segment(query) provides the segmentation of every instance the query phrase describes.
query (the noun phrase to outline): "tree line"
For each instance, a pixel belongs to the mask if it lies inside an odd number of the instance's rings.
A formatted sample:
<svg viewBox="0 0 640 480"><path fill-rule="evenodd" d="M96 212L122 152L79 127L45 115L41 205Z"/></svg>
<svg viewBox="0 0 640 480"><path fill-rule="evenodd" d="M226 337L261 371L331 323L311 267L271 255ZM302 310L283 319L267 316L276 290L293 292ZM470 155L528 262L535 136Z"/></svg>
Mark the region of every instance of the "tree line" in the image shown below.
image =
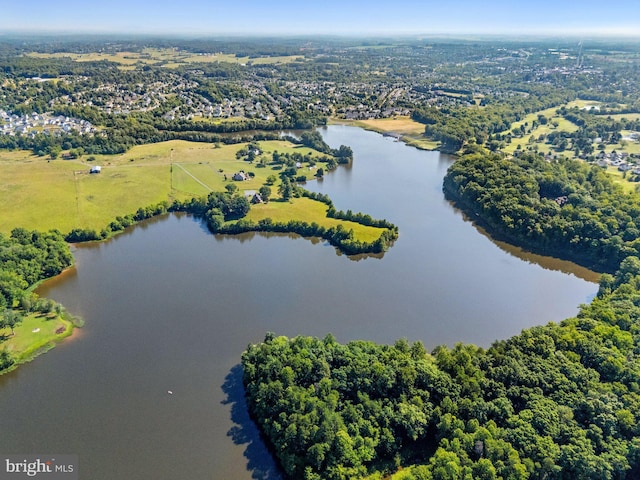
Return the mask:
<svg viewBox="0 0 640 480"><path fill-rule="evenodd" d="M510 130L512 123L519 121L528 114L562 104L574 99L575 93L568 90L562 90L551 93L544 89L540 91L533 91L525 98L519 95L508 98L486 98L482 101L487 105L482 108L476 108L465 106L451 107L447 106L438 108L433 106L418 107L413 110L411 115L414 120L425 124L425 137L441 142L441 151L448 153L456 153L470 142L482 145L493 135Z"/></svg>
<svg viewBox="0 0 640 480"><path fill-rule="evenodd" d="M33 134L0 135L0 149L14 150L19 149L31 150L34 154L42 156L49 155L54 150L81 149L86 154L120 154L137 145L174 140L182 140L215 143L234 144L252 141L280 139L279 131L285 129L308 129L326 123L326 117L319 117L313 113L291 109L281 120L266 121L253 119L245 119L217 124L212 123L176 120L170 121L156 117L161 111L150 113L132 113L128 117L104 114L94 108L82 107L59 107L53 113L87 120L106 127L101 133L93 135L81 135L73 132L57 135L38 133ZM338 151L342 158L348 156L348 152Z"/></svg>

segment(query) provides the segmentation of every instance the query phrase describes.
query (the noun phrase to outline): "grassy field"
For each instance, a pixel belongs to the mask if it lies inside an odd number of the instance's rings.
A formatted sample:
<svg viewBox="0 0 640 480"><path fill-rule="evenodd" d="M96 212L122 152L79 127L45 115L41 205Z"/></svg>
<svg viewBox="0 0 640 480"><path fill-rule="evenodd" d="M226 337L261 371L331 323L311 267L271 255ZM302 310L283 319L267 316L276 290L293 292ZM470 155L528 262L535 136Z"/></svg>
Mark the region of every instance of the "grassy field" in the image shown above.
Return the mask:
<svg viewBox="0 0 640 480"><path fill-rule="evenodd" d="M423 137L425 125L415 121L407 116L398 116L396 117L381 119L357 120L331 119L330 123L357 126L369 130L384 134L390 134L399 135L402 141L417 148L425 150L435 150L440 146L439 142L431 141Z"/></svg>
<svg viewBox="0 0 640 480"><path fill-rule="evenodd" d="M331 123L357 126L365 129L375 131L379 133L393 133L411 135L420 135L424 132L425 126L413 120L407 116L396 117L380 119L358 120L333 119Z"/></svg>
<svg viewBox="0 0 640 480"><path fill-rule="evenodd" d="M12 356L17 364L23 363L30 360L39 353L46 351L53 347L59 341L72 334L73 326L71 322L57 315L46 316L39 313L29 315L19 324L14 328L14 336L9 328L0 329L0 335L5 336L6 340L0 344L0 347L7 350Z"/></svg>
<svg viewBox="0 0 640 480"><path fill-rule="evenodd" d="M503 135L508 133L526 123L530 129L533 120L536 120L539 114L546 116L550 121L545 125L539 125L529 133L521 137L512 137L512 142L506 145L503 151L512 154L517 148L519 144L523 151L530 145L537 145L540 153L556 153L552 146L538 140L541 135L546 135L554 131L574 132L578 130L578 126L555 113L561 106L540 111L527 115L523 120L513 123L508 131L501 132ZM615 150L619 152L623 151L632 154L640 154L640 142L624 141L622 143L607 145L605 151L608 152ZM577 100L568 103L564 106L569 109L574 107L583 108L601 105L600 102L581 100ZM616 114L609 117L621 119L622 118L633 119L640 118L640 114ZM569 158L573 157L573 151L567 150L561 153ZM622 131L623 136L632 133L628 131ZM598 146L594 142L594 147ZM553 125L555 122L557 126Z"/></svg>
<svg viewBox="0 0 640 480"><path fill-rule="evenodd" d="M622 140L623 143L611 144L607 144L605 147L605 152L611 152L615 151L620 152L624 151L630 154L640 154L640 143L633 141ZM631 132L625 131L622 132L623 135L627 135Z"/></svg>
<svg viewBox="0 0 640 480"><path fill-rule="evenodd" d="M618 114L606 115L609 117L619 120L623 119L630 120L636 120L640 119L640 113L628 113L624 114Z"/></svg>
<svg viewBox="0 0 640 480"><path fill-rule="evenodd" d="M189 183L178 174L184 170L172 164L197 164L201 162L216 162L230 170L244 168L244 163L235 159L235 153L242 145L217 148L210 144L173 141L135 147L121 155L97 155L90 164L86 157L79 160L52 160L32 155L28 152L0 152L0 231L6 233L17 226L33 229L47 229L56 228L65 233L75 227L101 229L116 217L135 212L138 208L177 198L181 199L207 193L195 180ZM101 174L89 174L90 165L102 165ZM222 180L211 186L223 190ZM291 147L288 143L282 150ZM194 168L190 165L184 168Z"/></svg>
<svg viewBox="0 0 640 480"><path fill-rule="evenodd" d="M335 227L341 223L345 229L354 229L354 235L361 240L367 242L372 242L379 238L384 229L366 226L353 222L339 220L327 217L326 214L328 207L326 204L302 197L293 199L289 202L277 201L272 201L266 204L254 205L246 218L256 222L266 218L270 218L275 222L286 222L292 219L296 220L300 220L310 223L314 222L326 228Z"/></svg>
<svg viewBox="0 0 640 480"><path fill-rule="evenodd" d="M559 106L530 114L524 119L511 125L510 131L521 126L527 122L530 127L533 120L537 119L538 114L545 115L550 121L545 125L540 125L521 138L513 137L512 142L503 149L506 153L514 154L519 144L523 152L529 145L537 145L539 153L545 153L558 154L551 145L538 141L539 135L546 135L553 131L562 131L573 132L577 130L577 126L555 113ZM608 167L607 172L626 192L636 192L638 184L631 182L615 167ZM623 151L632 154L640 154L640 143L628 141L621 143L606 146L605 151L609 153L613 151L621 152ZM564 105L568 108L576 107L581 108L600 105L599 102L577 100ZM574 156L572 150L566 150L561 154L570 158ZM552 120L558 123L557 128L551 124ZM634 119L636 114L626 115ZM612 117L621 117L625 115L612 115ZM623 132L624 135L631 132Z"/></svg>
<svg viewBox="0 0 640 480"><path fill-rule="evenodd" d="M589 107L594 107L602 105L602 103L598 101L590 100L585 100L579 99L567 103L566 108L568 109L576 107L580 109L586 108Z"/></svg>
<svg viewBox="0 0 640 480"><path fill-rule="evenodd" d="M63 232L79 227L101 229L117 216L135 212L139 207L158 203L171 197L170 178L170 165L113 165L108 162L103 162L103 172L97 175L89 174L89 165L80 161L52 160L31 156L27 151L19 155L0 152L0 231L5 233L19 225L26 228L44 230L56 228Z"/></svg>
<svg viewBox="0 0 640 480"><path fill-rule="evenodd" d="M548 123L544 125L539 125L529 133L526 134L521 137L512 136L512 142L506 145L503 150L508 153L513 154L517 149L519 144L523 150L530 144L533 137L533 143L537 144L540 152L545 153L551 152L551 146L537 140L542 135L546 135L554 131L576 132L578 128L576 125L560 116L556 112L559 107L551 108L532 113L528 115L520 121L513 123L508 131L501 132L504 135L526 124L530 128L534 120L537 120L538 115L543 115L548 119ZM571 155L571 152L567 152L566 155ZM558 124L555 127L554 123Z"/></svg>
<svg viewBox="0 0 640 480"><path fill-rule="evenodd" d="M606 170L607 174L610 175L611 179L616 183L622 187L625 192L637 192L639 184L628 180L631 176L629 171L626 175L613 166L608 166Z"/></svg>
<svg viewBox="0 0 640 480"><path fill-rule="evenodd" d="M138 208L173 200L205 195L212 191L224 191L227 184L233 183L243 192L256 191L267 182L267 176L279 174L279 168L269 165L262 167L255 163L262 157L270 161L273 152L288 153L298 152L308 159L317 159L321 154L309 148L278 140L258 142L262 155L252 164L236 158L236 152L247 145L216 145L176 140L168 142L138 146L121 155L96 155L90 163L86 157L76 160L50 160L25 152L0 152L0 232L8 233L15 227L40 230L57 229L64 233L76 228L91 228L99 231L117 217L135 213ZM275 202L253 207L250 217L256 220L272 215L275 222L295 219L327 226L334 226L341 222L346 228L353 228L359 239L369 241L378 237L382 230L345 221L326 218L326 204L306 199L296 199L289 203ZM231 179L233 174L242 170L255 176L248 180L237 183ZM307 176L311 181L316 170L305 162L297 174ZM103 166L100 174L89 174L91 165ZM277 182L271 188L275 199L278 186Z"/></svg>

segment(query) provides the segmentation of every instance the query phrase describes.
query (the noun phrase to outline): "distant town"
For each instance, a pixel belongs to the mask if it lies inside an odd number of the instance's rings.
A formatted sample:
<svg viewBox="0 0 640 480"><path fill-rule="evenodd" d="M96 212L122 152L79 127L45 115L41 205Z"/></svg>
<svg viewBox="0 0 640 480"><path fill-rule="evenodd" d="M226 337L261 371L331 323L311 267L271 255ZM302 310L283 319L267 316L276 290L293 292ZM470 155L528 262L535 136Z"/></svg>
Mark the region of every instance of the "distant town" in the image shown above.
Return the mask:
<svg viewBox="0 0 640 480"><path fill-rule="evenodd" d="M376 44L354 39L348 41L310 40L285 45L274 42L181 41L171 48L140 40L84 44L79 51L42 41L8 43L7 73L0 75L0 148L22 148L46 155L52 147L64 150L78 147L89 153L121 153L134 145L174 139L220 142L222 134L289 129L307 129L333 121L357 122L399 118L411 119L413 135L446 153L459 153L472 145L514 156L529 151L542 153L549 159L566 156L633 171L640 152L640 103L632 65L640 55L631 45L614 51L605 43L582 44L571 41L546 43L502 42L382 41ZM405 132L400 128L386 132L399 140Z"/></svg>

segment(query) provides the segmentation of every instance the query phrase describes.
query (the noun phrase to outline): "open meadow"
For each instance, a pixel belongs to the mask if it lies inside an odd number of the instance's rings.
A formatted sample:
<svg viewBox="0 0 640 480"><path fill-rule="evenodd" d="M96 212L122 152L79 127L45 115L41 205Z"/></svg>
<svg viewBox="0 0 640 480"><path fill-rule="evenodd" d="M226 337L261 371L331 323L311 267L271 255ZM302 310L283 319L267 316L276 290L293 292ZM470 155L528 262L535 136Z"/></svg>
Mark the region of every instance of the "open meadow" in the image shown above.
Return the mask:
<svg viewBox="0 0 640 480"><path fill-rule="evenodd" d="M241 193L251 194L267 183L270 175L277 179L271 187L272 198L276 200L281 166L270 164L273 152L302 154L305 161L298 170L298 175L313 180L318 167L327 167L318 160L321 154L309 148L278 140L257 142L261 153L252 163L236 156L238 151L246 148L248 144L228 145L217 145L177 140L134 147L122 155L97 155L74 160L50 159L33 155L29 152L0 152L0 232L7 233L17 227L42 230L57 229L65 234L75 228L101 230L117 217L135 213L138 208L204 195L214 191L225 191L225 186L231 183L236 185ZM255 220L270 217L275 221L298 220L330 227L341 224L348 229L352 228L358 239L369 242L379 237L381 229L326 217L327 206L323 203L305 198L294 198L289 202L272 201L267 204L254 206L247 218ZM249 174L246 181L232 181L233 174L241 171ZM92 166L101 166L101 173L89 173ZM318 161L317 166L309 164L310 160Z"/></svg>

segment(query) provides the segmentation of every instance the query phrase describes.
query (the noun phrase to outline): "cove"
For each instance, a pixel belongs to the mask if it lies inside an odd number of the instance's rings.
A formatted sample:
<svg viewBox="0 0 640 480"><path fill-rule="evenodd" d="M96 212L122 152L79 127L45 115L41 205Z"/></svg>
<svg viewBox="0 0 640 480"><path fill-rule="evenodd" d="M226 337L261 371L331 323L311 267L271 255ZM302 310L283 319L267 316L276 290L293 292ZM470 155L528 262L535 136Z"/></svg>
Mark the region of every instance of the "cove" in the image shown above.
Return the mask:
<svg viewBox="0 0 640 480"><path fill-rule="evenodd" d="M444 199L441 182L451 159L436 152L419 151L387 137L352 127L332 126L320 131L333 148L345 143L355 151L353 164L326 175L323 181L307 183L306 188L330 195L337 209L358 211L391 221L399 227L400 237L383 257L345 257L323 241L283 235L212 236L201 223L186 215L170 215L149 220L104 243L75 246L76 267L40 286L39 294L63 303L70 312L84 317L86 324L73 337L41 357L0 378L0 450L4 453L70 453L79 455L80 478L102 479L225 478L278 478L277 470L246 413L238 363L248 343L261 341L268 330L284 336L333 334L340 343L360 338L388 344L401 337L423 341L427 349L460 341L486 346L520 332L524 328L570 317L597 292L596 275L571 263L528 254L509 245L494 242Z"/></svg>

